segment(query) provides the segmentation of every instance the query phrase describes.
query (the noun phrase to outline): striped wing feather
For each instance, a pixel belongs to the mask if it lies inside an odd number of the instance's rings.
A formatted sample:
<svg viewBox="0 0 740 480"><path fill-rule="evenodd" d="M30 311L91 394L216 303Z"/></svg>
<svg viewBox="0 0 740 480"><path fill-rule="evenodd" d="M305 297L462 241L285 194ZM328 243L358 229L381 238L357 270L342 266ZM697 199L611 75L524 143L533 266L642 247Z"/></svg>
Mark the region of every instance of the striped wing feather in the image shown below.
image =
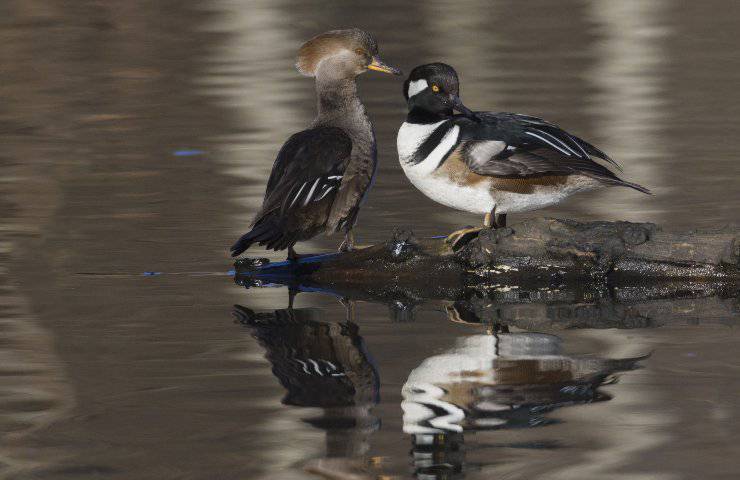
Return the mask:
<svg viewBox="0 0 740 480"><path fill-rule="evenodd" d="M478 114L482 121L477 125L467 125L468 133L463 141L462 153L469 168L480 175L525 177L529 176L582 174L599 180L606 184L626 186L645 193L650 192L639 185L622 180L604 165L593 159L597 158L619 168L618 164L601 150L576 136L572 135L555 125L539 118L509 113L484 113Z"/></svg>
<svg viewBox="0 0 740 480"><path fill-rule="evenodd" d="M320 232L324 227L350 158L352 143L348 135L341 129L332 127L319 127L300 132L292 136L283 146L277 156L270 176L261 210L255 217L251 229L232 246L232 256L238 255L255 243L277 250L288 248L301 239L309 238Z"/></svg>
<svg viewBox="0 0 740 480"><path fill-rule="evenodd" d="M255 219L255 223L265 214L277 211L284 215L291 211L307 207L312 202L327 199L331 202L338 186L350 157L351 141L347 134L340 129L332 127L320 127L296 133L287 141L277 156L268 183L262 210Z"/></svg>

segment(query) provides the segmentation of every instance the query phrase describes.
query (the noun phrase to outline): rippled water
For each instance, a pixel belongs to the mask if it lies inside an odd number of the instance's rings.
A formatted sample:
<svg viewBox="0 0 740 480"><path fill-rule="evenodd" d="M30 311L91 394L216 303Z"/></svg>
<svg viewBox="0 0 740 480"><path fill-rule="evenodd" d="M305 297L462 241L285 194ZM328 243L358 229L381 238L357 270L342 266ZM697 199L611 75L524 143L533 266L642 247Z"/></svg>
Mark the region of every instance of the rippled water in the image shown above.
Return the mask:
<svg viewBox="0 0 740 480"><path fill-rule="evenodd" d="M255 213L276 151L288 135L304 127L314 112L313 84L292 69L294 51L303 40L325 29L354 24L377 34L385 60L407 70L417 64L442 59L459 69L465 103L473 108L516 111L546 117L599 144L624 165L625 177L652 188L653 198L620 188L581 196L535 215L656 222L668 229L708 228L739 221L740 79L736 2L617 1L355 2L218 1L214 2L65 2L9 0L0 5L0 471L1 478L526 478L735 478L740 467L737 457L740 371L737 299L721 297L664 302L642 317L628 314L641 306L613 299L506 297L498 314L513 326L508 329L473 318L452 299L420 300L412 315L407 304L360 302L352 316L331 296L303 293L289 312L285 288L243 288L232 280L227 249ZM418 235L440 234L479 219L439 207L408 185L395 158L395 131L405 114L399 79L369 74L360 79L360 91L377 129L380 159L378 180L360 217L359 242L385 240L396 225L411 226ZM299 252L334 249L338 238L320 238L300 246Z"/></svg>

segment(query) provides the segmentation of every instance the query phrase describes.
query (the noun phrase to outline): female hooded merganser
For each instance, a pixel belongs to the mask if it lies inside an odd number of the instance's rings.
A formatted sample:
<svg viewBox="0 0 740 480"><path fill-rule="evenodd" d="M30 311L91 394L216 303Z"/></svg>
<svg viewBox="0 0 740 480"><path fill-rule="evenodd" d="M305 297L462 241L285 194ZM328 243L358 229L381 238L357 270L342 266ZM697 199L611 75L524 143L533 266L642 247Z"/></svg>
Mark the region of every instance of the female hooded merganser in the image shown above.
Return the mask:
<svg viewBox="0 0 740 480"><path fill-rule="evenodd" d="M622 180L603 165L594 161L592 156L620 167L602 151L585 141L540 118L511 113L472 112L460 101L458 76L454 68L442 63L434 63L416 67L404 84L404 93L410 113L398 132L397 145L400 163L409 180L428 197L444 205L468 212L485 214L484 227L463 229L452 233L447 241L455 245L486 227L505 227L506 214L533 210L556 204L574 193L593 190L605 186L626 186L645 193L650 192L642 186ZM455 109L462 115L452 114Z"/></svg>
<svg viewBox="0 0 740 480"><path fill-rule="evenodd" d="M315 77L318 100L318 114L308 129L292 135L278 153L268 182L262 207L253 220L251 231L242 236L231 248L232 256L238 256L256 242L275 250L289 249L288 258L294 260L297 256L293 248L297 241L310 239L323 231L329 234L339 231L345 231L345 239L340 249L351 250L353 246L352 230L361 204L374 178L377 163L375 138L372 125L357 94L355 77L369 69L399 75L401 71L379 60L377 43L371 35L359 29L328 31L311 39L300 48L296 66L303 75Z"/></svg>

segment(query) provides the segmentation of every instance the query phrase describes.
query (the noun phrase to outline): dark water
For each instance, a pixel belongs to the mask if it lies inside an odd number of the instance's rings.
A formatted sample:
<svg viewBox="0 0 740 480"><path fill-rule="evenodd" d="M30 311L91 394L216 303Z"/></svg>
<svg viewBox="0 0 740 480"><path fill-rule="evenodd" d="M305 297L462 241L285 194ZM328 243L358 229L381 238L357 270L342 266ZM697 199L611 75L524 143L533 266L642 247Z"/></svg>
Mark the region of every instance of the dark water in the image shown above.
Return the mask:
<svg viewBox="0 0 740 480"><path fill-rule="evenodd" d="M740 58L737 53L738 2L584 1L406 2L301 3L280 1L156 2L5 0L0 9L0 478L245 478L250 479L347 478L627 478L737 478L740 401L740 341L737 300L719 297L663 302L654 317L630 318L628 304L601 299L599 312L617 312L608 324L589 313L595 301L515 299L509 332L461 313L450 300L420 301L412 316L397 306L361 301L349 322L336 298L302 293L290 313L285 288L245 289L232 281L227 249L257 209L274 155L286 136L304 127L313 116L313 84L292 69L294 51L304 39L332 27L354 25L377 34L385 59L406 69L426 61L444 60L460 71L464 101L473 108L517 111L550 118L601 146L624 165L626 177L653 189L654 198L621 189L580 196L536 215L657 222L668 229L707 228L738 221L740 208ZM361 94L376 125L380 156L379 179L360 217L359 242L384 240L396 225L412 226L418 235L438 234L480 220L437 206L407 184L395 158L395 132L405 112L399 79L369 74L360 79ZM303 251L332 250L340 240L321 238L300 246Z"/></svg>

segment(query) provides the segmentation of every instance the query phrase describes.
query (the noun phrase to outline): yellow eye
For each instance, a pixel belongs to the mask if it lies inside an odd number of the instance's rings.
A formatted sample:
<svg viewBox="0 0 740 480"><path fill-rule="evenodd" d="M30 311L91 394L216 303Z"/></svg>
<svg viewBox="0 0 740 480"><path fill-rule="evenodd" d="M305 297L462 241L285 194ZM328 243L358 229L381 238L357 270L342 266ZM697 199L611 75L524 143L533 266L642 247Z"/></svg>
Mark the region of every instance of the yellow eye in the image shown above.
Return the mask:
<svg viewBox="0 0 740 480"><path fill-rule="evenodd" d="M365 51L363 49L359 48L357 48L356 50L355 48L355 53L357 53L359 55L363 56L365 55Z"/></svg>
<svg viewBox="0 0 740 480"><path fill-rule="evenodd" d="M432 88L432 91L436 93L440 91L440 88L435 84L433 84L431 88Z"/></svg>

